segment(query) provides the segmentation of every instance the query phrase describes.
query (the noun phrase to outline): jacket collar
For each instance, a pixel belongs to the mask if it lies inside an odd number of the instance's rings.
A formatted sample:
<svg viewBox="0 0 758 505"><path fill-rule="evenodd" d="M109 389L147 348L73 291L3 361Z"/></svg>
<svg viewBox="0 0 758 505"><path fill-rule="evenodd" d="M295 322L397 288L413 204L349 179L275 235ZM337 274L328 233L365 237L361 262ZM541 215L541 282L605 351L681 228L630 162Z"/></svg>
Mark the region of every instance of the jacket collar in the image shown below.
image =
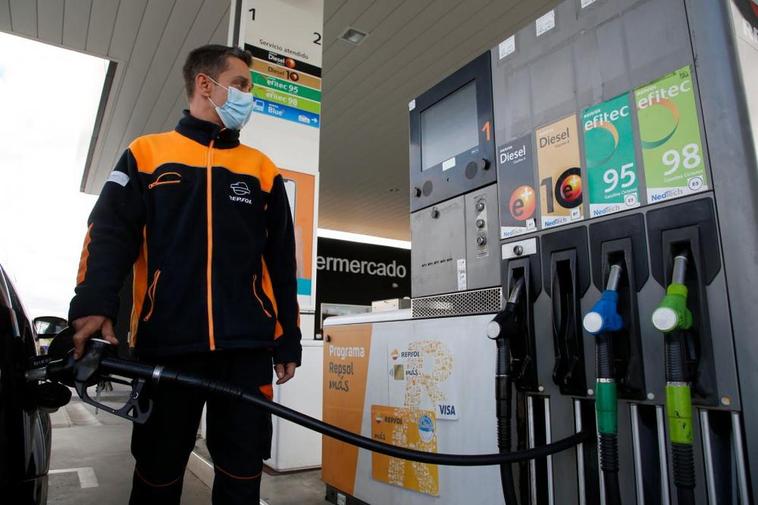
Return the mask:
<svg viewBox="0 0 758 505"><path fill-rule="evenodd" d="M175 129L180 134L206 146L213 140L214 142L214 147L222 149L238 147L239 143L239 131L224 128L214 123L199 119L191 115L189 110L184 110L183 115Z"/></svg>

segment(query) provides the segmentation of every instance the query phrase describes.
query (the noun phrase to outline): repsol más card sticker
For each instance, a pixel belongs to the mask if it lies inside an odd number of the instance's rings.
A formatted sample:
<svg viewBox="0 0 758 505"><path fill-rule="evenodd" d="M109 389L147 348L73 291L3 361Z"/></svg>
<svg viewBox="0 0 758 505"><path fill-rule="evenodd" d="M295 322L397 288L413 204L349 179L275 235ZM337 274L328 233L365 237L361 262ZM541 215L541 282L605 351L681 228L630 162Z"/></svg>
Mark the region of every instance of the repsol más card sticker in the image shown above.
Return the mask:
<svg viewBox="0 0 758 505"><path fill-rule="evenodd" d="M540 216L542 228L548 228L583 219L582 196L582 186L579 144L577 134L577 117L575 114L536 130L539 181L540 191Z"/></svg>
<svg viewBox="0 0 758 505"><path fill-rule="evenodd" d="M635 147L632 122L632 111L629 101L629 94L627 93L584 110L582 114L582 123L586 169L585 174L590 210L590 217L596 217L640 206L639 184L635 156Z"/></svg>
<svg viewBox="0 0 758 505"><path fill-rule="evenodd" d="M534 182L534 175L532 135L528 134L514 141L498 147L497 155L498 163L498 181L500 221L501 225L500 238L505 239L535 230L537 214L537 194Z"/></svg>
<svg viewBox="0 0 758 505"><path fill-rule="evenodd" d="M650 204L706 190L708 184L694 90L694 84L690 67L686 66L651 83L635 90L635 97L639 126L647 193L647 200Z"/></svg>

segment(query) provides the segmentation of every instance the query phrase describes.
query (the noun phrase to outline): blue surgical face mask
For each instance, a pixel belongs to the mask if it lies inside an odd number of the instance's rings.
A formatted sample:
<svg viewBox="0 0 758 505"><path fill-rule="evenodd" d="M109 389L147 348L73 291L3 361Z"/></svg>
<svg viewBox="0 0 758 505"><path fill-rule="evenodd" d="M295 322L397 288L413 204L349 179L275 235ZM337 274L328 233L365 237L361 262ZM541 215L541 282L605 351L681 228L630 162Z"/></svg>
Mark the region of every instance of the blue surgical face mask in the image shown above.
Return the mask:
<svg viewBox="0 0 758 505"><path fill-rule="evenodd" d="M253 110L253 98L252 93L245 93L234 87L226 87L220 84L209 76L209 79L217 85L227 90L227 99L224 104L220 106L216 105L210 97L208 97L209 101L214 105L216 111L225 127L234 130L239 130L246 125L249 120Z"/></svg>

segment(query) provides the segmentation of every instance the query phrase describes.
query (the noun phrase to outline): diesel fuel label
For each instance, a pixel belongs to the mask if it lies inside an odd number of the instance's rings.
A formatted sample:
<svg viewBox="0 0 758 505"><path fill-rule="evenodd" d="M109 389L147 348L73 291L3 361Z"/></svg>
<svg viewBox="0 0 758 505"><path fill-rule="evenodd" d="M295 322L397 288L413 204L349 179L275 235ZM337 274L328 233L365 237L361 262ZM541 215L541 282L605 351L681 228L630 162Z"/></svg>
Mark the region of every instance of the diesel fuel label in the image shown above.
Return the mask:
<svg viewBox="0 0 758 505"><path fill-rule="evenodd" d="M622 95L584 110L582 114L582 122L586 167L585 173L590 210L590 217L597 217L640 206L639 184L635 159L635 147L632 122L632 111L629 99L629 93Z"/></svg>
<svg viewBox="0 0 758 505"><path fill-rule="evenodd" d="M577 124L577 115L572 115L536 130L540 201L540 215L542 228L549 228L583 219L582 201L582 185Z"/></svg>
<svg viewBox="0 0 758 505"><path fill-rule="evenodd" d="M693 83L691 68L686 66L634 91L637 110L648 203L654 203L706 190L708 185Z"/></svg>
<svg viewBox="0 0 758 505"><path fill-rule="evenodd" d="M536 230L537 198L534 177L534 161L532 142L532 135L528 134L510 143L499 146L497 150L497 166L498 173L500 221L501 225L500 238L505 239L525 233Z"/></svg>

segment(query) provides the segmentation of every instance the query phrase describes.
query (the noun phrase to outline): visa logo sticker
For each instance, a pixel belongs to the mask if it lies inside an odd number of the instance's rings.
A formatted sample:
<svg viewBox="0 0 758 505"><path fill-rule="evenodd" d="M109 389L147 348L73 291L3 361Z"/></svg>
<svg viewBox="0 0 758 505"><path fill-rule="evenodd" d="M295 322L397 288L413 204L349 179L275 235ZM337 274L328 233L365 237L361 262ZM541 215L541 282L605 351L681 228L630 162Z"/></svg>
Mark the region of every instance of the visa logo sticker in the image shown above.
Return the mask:
<svg viewBox="0 0 758 505"><path fill-rule="evenodd" d="M458 418L457 409L455 404L437 404L437 408L436 413L437 419L457 420Z"/></svg>

